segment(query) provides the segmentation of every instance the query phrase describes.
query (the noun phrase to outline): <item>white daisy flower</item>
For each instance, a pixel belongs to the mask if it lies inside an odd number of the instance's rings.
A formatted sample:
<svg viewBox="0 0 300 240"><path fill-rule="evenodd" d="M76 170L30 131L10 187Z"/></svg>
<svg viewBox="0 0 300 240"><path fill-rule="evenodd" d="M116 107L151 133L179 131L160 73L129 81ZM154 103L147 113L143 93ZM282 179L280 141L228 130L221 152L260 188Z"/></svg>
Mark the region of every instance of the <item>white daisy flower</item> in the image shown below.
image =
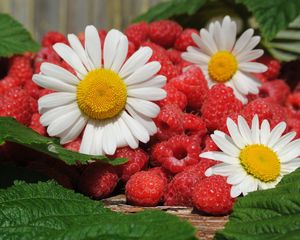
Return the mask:
<svg viewBox="0 0 300 240"><path fill-rule="evenodd" d="M260 36L253 36L254 31L253 29L249 29L242 34L236 42L236 36L237 26L235 22L231 20L229 16L226 16L221 23L217 21L210 24L208 30L204 29L200 29L200 36L196 34L192 34L192 37L195 43L198 47L189 46L186 52L182 54L182 58L185 60L195 64L201 68L207 80L209 87L219 83L223 83L232 88L236 96L242 103L247 104L247 99L245 95L249 93L257 94L259 91L260 82L250 73L260 73L266 71L267 67L260 63L252 61L263 55L263 50L259 49L252 50L260 41Z"/></svg>
<svg viewBox="0 0 300 240"><path fill-rule="evenodd" d="M108 32L104 42L103 53L101 49L100 40L97 29L93 26L87 26L85 30L85 46L83 47L76 35L72 34L67 35L70 46L62 43L57 43L53 47L60 57L68 63L75 71L76 75L55 64L45 63L41 64L41 73L33 75L33 81L42 87L56 91L57 92L41 97L38 102L39 111L42 115L40 119L42 125L48 126L47 131L50 136L60 137L60 143L64 144L76 139L84 130L80 152L93 155L104 154L113 154L117 147L128 146L132 148L137 148L140 141L144 143L148 142L150 135L155 134L157 130L152 118L156 117L161 109L153 101L164 99L167 94L162 88L166 81L166 77L157 74L161 67L160 63L155 61L147 63L153 53L149 47L140 48L125 62L128 50L128 39L124 34L114 29Z"/></svg>
<svg viewBox="0 0 300 240"><path fill-rule="evenodd" d="M222 151L205 152L199 155L201 157L223 162L206 170L205 176L217 175L226 176L228 183L232 185L231 192L231 197L238 197L241 193L245 195L250 192L260 189L267 189L275 187L277 183L281 180L283 176L297 169L300 165L300 139L292 141L296 134L294 131L281 136L287 127L285 122L280 123L271 130L268 120L263 120L260 127L258 117L259 116L255 115L250 128L244 118L239 115L237 124L230 118L227 119L227 126L230 136L220 131L216 131L211 136L213 140Z"/></svg>

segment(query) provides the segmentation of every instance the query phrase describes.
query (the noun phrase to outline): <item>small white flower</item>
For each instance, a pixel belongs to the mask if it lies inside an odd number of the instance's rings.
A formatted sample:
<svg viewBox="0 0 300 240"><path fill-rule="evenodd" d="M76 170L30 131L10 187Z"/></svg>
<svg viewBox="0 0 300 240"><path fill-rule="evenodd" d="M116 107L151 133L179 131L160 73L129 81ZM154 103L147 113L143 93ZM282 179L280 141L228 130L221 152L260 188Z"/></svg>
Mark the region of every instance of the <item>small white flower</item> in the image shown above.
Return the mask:
<svg viewBox="0 0 300 240"><path fill-rule="evenodd" d="M223 83L233 89L235 95L242 103L247 104L247 99L245 95L249 93L257 94L259 91L260 82L250 73L260 73L266 71L267 67L260 63L252 61L263 55L263 50L259 49L252 50L260 41L260 36L253 36L254 31L253 29L249 29L242 34L236 42L236 32L237 27L235 22L231 21L230 17L226 16L223 20L222 24L217 21L210 24L208 30L204 29L200 29L200 36L196 34L192 34L192 37L195 43L198 47L189 46L186 52L182 54L182 58L199 66L203 72L208 82L209 87L219 83Z"/></svg>
<svg viewBox="0 0 300 240"><path fill-rule="evenodd" d="M41 73L33 75L33 81L42 87L56 91L57 92L41 97L38 102L39 111L42 115L40 119L42 125L48 126L47 131L50 136L60 137L61 145L76 139L84 130L80 151L82 153L97 155L102 154L113 154L117 147L128 146L132 148L137 148L140 141L144 143L149 142L149 137L158 131L152 119L158 115L160 108L153 101L165 98L166 94L162 87L166 81L165 77L157 74L161 67L159 62L148 62L152 54L152 50L147 47L141 48L125 62L128 50L128 39L124 34L114 29L108 32L104 42L103 53L101 49L100 40L97 29L93 26L87 26L85 30L85 46L83 47L76 35L72 34L67 35L70 46L62 43L57 43L53 47L60 57L66 61L74 70L76 75L55 64L45 63L41 64Z"/></svg>
<svg viewBox="0 0 300 240"><path fill-rule="evenodd" d="M211 136L213 140L222 151L206 152L200 154L200 157L207 158L223 162L206 170L205 176L217 175L226 176L228 183L232 185L231 192L231 197L238 197L241 193L245 195L250 192L260 189L267 189L275 187L277 183L281 180L283 176L297 169L300 165L300 139L292 141L296 134L294 131L281 136L287 127L285 122L280 123L271 130L268 120L263 120L260 127L258 117L259 116L255 115L250 128L244 118L239 115L237 124L230 118L227 119L227 126L230 136L220 131L216 131Z"/></svg>

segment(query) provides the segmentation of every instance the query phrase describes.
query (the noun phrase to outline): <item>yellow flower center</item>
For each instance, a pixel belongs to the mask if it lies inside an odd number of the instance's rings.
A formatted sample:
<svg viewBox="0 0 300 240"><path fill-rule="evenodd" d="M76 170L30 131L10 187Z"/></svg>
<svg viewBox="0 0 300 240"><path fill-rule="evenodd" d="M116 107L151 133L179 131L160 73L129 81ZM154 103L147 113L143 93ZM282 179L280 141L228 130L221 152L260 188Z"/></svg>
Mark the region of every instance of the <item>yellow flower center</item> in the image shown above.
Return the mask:
<svg viewBox="0 0 300 240"><path fill-rule="evenodd" d="M93 119L101 120L114 117L121 112L124 107L126 103L127 95L127 91L126 86L123 80L113 71L106 69L97 69L89 72L82 81L78 84L77 91L77 102L80 109L88 116Z"/></svg>
<svg viewBox="0 0 300 240"><path fill-rule="evenodd" d="M242 166L243 166L247 173L258 179L263 182L271 182L276 180L280 173L280 163L279 159L277 155L273 150L266 146L261 144L254 144L245 147L241 152L239 158Z"/></svg>
<svg viewBox="0 0 300 240"><path fill-rule="evenodd" d="M236 58L230 53L226 51L219 51L212 56L208 64L208 71L210 76L214 81L224 83L222 82L226 82L230 80L237 70L238 65L237 62Z"/></svg>

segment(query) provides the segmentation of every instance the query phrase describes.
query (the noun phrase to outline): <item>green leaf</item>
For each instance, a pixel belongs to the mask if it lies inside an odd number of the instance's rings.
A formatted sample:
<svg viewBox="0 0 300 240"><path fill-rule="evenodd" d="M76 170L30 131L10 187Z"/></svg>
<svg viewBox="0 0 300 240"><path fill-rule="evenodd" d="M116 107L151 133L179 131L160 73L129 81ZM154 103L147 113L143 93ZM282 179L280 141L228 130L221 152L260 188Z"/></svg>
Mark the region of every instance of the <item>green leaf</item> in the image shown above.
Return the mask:
<svg viewBox="0 0 300 240"><path fill-rule="evenodd" d="M274 38L279 31L285 29L294 19L300 15L300 0L271 0L273 1L265 0L236 0L237 3L241 3L245 5L248 9L255 17L259 25L261 31L266 40L270 40Z"/></svg>
<svg viewBox="0 0 300 240"><path fill-rule="evenodd" d="M15 119L8 117L0 117L0 142L7 141L18 143L33 149L37 151L42 152L51 156L55 158L63 160L66 163L71 165L77 163L77 162L86 163L90 160L96 160L111 164L112 165L119 165L126 162L127 160L123 158L110 159L104 156L94 156L83 154L65 149L58 143L57 139L45 137L40 135L29 128L19 123Z"/></svg>
<svg viewBox="0 0 300 240"><path fill-rule="evenodd" d="M82 195L66 189L50 181L50 182L34 184L27 184L23 182L16 182L16 185L11 187L6 190L0 190L0 238L8 240L19 239L27 240L38 239L62 240L73 239L79 240L88 239L114 240L115 239L140 239L151 240L155 239L174 240L190 240L195 239L195 230L189 223L174 216L157 210L145 211L135 214L123 214L114 212L109 209L105 208L101 202L92 200Z"/></svg>
<svg viewBox="0 0 300 240"><path fill-rule="evenodd" d="M170 1L160 3L151 8L145 13L141 15L134 19L134 22L142 21L150 22L155 20L166 19L183 14L192 15L196 12L205 4L207 0L168 0Z"/></svg>
<svg viewBox="0 0 300 240"><path fill-rule="evenodd" d="M262 191L257 191L249 194L245 197L238 199L234 206L233 212L229 218L229 222L225 226L224 230L217 232L215 239L220 240L260 240L299 239L300 233L300 168L298 170L284 177L282 181L278 184L276 188Z"/></svg>
<svg viewBox="0 0 300 240"><path fill-rule="evenodd" d="M39 48L39 44L33 40L29 32L17 21L7 14L0 13L0 56L5 57L10 56L14 54L19 54L23 53L27 51L34 52L38 51Z"/></svg>

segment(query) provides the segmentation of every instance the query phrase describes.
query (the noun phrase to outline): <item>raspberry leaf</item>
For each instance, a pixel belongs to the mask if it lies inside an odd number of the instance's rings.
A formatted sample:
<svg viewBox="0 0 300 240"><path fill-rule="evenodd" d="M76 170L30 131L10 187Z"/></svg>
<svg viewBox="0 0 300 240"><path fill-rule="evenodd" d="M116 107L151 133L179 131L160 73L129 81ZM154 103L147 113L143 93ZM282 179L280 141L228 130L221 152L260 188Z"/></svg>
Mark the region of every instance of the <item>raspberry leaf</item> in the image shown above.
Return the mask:
<svg viewBox="0 0 300 240"><path fill-rule="evenodd" d="M38 51L39 47L38 43L34 41L29 32L17 21L7 14L0 13L0 40L1 38L0 45L0 56L5 57L10 56L14 54L19 54L23 53L27 51L34 52Z"/></svg>
<svg viewBox="0 0 300 240"><path fill-rule="evenodd" d="M229 216L229 221L225 226L224 230L217 232L215 239L218 240L231 239L248 240L260 240L299 239L300 233L300 168L294 172L284 177L282 181L278 184L276 188L267 190L253 192L242 198L238 199L234 206L233 213Z"/></svg>
<svg viewBox="0 0 300 240"><path fill-rule="evenodd" d="M236 0L237 3L241 3L245 5L248 9L254 16L259 25L261 31L266 40L270 40L274 38L279 31L285 29L289 24L291 22L295 19L300 15L300 0L275 0L271 1L265 0Z"/></svg>
<svg viewBox="0 0 300 240"><path fill-rule="evenodd" d="M8 141L17 143L33 149L37 151L42 152L51 156L55 158L63 160L66 163L70 165L79 162L86 163L90 160L100 161L114 165L118 165L123 163L127 161L126 159L122 158L110 159L104 156L94 156L83 154L65 149L59 143L57 139L45 137L40 135L29 128L19 123L15 119L8 117L0 117L0 143L3 142Z"/></svg>
<svg viewBox="0 0 300 240"><path fill-rule="evenodd" d="M207 1L208 0L168 0L170 1L160 3L151 8L150 9L150 10L134 19L134 22L142 21L150 22L156 20L165 19L183 14L192 15L198 11Z"/></svg>
<svg viewBox="0 0 300 240"><path fill-rule="evenodd" d="M174 216L161 211L149 210L134 214L123 214L114 212L107 208L99 201L94 201L82 195L66 189L58 185L52 181L47 182L40 182L36 184L28 184L24 182L15 182L15 185L5 190L0 189L0 233L2 239L22 239L26 240L37 239L75 239L79 240L88 239L101 239L105 240L118 239L143 239L147 240L158 239L187 240L191 240L196 239L195 234L195 230L189 223Z"/></svg>

